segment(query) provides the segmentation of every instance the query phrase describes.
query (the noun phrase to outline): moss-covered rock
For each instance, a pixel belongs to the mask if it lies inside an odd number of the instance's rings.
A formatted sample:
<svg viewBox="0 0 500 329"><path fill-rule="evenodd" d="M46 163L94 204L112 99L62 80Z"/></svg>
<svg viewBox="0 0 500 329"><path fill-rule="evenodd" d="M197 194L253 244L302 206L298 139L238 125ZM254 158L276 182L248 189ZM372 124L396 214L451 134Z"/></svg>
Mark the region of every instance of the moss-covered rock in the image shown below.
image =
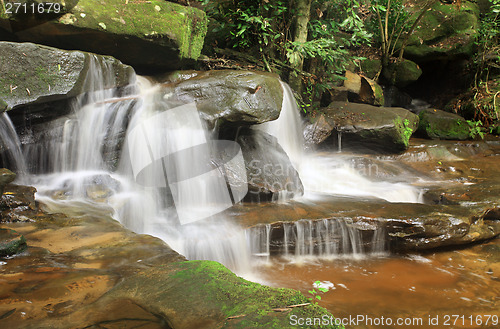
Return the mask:
<svg viewBox="0 0 500 329"><path fill-rule="evenodd" d="M425 109L419 113L420 123L419 121L418 133L428 138L435 139L465 140L471 138L469 133L470 129L468 123L464 118L456 114L434 109Z"/></svg>
<svg viewBox="0 0 500 329"><path fill-rule="evenodd" d="M411 35L407 46L405 50L405 57L418 62L422 62L444 57L448 58L461 57L471 57L475 49L474 40L478 33L479 17L479 10L478 5L470 1L461 1L460 7L455 3L449 4L438 1L433 5L431 10L425 14L418 29Z"/></svg>
<svg viewBox="0 0 500 329"><path fill-rule="evenodd" d="M393 63L389 65L388 69L384 73L384 77L386 80L391 82L391 84L399 88L403 88L407 86L413 82L417 81L422 74L422 70L415 62L408 60L404 60L397 63Z"/></svg>
<svg viewBox="0 0 500 329"><path fill-rule="evenodd" d="M409 139L418 126L418 117L406 109L394 107L395 108L377 107L366 104L362 104L339 102L332 102L328 108L324 110L327 121L342 135L342 147L351 148L365 151L392 152L400 152L408 148Z"/></svg>
<svg viewBox="0 0 500 329"><path fill-rule="evenodd" d="M367 59L360 62L360 72L365 76L371 79L375 79L376 76L381 72L382 66L381 61L378 59Z"/></svg>
<svg viewBox="0 0 500 329"><path fill-rule="evenodd" d="M0 228L0 257L10 256L21 252L25 250L27 246L24 236L13 230Z"/></svg>
<svg viewBox="0 0 500 329"><path fill-rule="evenodd" d="M0 92L0 98L7 103L9 110L31 104L55 103L66 100L86 92L92 91L96 88L114 88L128 85L136 77L132 68L109 56L103 56L77 51L69 51L28 43L0 42ZM100 86L85 83L87 77L91 68L91 61L95 64L94 70L112 70L114 74L104 81L104 85ZM69 111L69 107L62 106L64 110Z"/></svg>
<svg viewBox="0 0 500 329"><path fill-rule="evenodd" d="M184 60L193 60L198 58L202 49L207 26L207 20L204 12L196 8L183 6L175 3L157 0L149 1L95 0L80 0L78 1L66 1L67 5L57 14L50 15L46 13L30 15L1 14L0 19L0 26L3 26L3 34L9 33L17 40L34 42L64 49L76 49L114 56L123 62L145 70L180 68Z"/></svg>
<svg viewBox="0 0 500 329"><path fill-rule="evenodd" d="M185 103L196 102L198 109L206 120L213 125L218 124L226 124L239 126L244 125L258 124L277 119L280 113L283 99L283 90L278 75L261 72L230 70L216 70L218 71L197 72L184 75L180 74L170 77L174 83L169 81L164 84L166 93L170 95L170 100Z"/></svg>

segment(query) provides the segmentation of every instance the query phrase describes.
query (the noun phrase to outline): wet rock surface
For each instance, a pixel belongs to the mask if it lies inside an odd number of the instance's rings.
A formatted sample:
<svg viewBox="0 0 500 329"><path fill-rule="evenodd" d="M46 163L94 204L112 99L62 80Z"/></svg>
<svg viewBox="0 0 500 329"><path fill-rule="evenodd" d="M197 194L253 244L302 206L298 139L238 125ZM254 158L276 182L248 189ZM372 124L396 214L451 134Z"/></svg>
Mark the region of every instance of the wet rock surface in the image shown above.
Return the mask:
<svg viewBox="0 0 500 329"><path fill-rule="evenodd" d="M226 70L217 71L195 72L191 74L180 74L174 77L169 77L174 81L163 84L169 100L182 104L195 102L204 119L208 121L212 126L224 124L242 126L262 123L277 119L280 113L283 99L283 90L277 75L261 72Z"/></svg>
<svg viewBox="0 0 500 329"><path fill-rule="evenodd" d="M409 111L403 108L393 108L377 107L366 104L361 104L341 102L333 102L324 110L326 119L331 126L335 127L335 131L342 134L341 146L350 149L355 149L359 152L366 152L371 153L376 152L391 153L404 151L408 146L409 139L412 133L416 130L418 123L418 117ZM338 134L335 133L332 135L337 138Z"/></svg>
<svg viewBox="0 0 500 329"><path fill-rule="evenodd" d="M17 175L13 172L5 168L1 168L0 171L0 195L2 195L4 191L5 186L15 180L16 176Z"/></svg>
<svg viewBox="0 0 500 329"><path fill-rule="evenodd" d="M28 247L24 252L14 257L0 257L0 285L1 289L0 312L2 326L14 328L49 328L115 327L128 328L138 326L149 328L232 328L269 327L286 328L289 324L289 315L306 316L329 314L325 310L317 306L286 308L291 305L307 303L309 299L295 290L271 288L241 279L218 263L207 261L188 261L159 239L146 235L135 234L110 217L111 208L93 203L86 203L81 205L75 204L61 208L66 214L48 214L42 211L29 222L2 223L0 233L14 229L25 237ZM286 309L288 312L274 312L275 308Z"/></svg>
<svg viewBox="0 0 500 329"><path fill-rule="evenodd" d="M126 86L134 75L132 68L111 57L98 55L79 51L68 51L30 43L0 42L0 56L3 60L0 64L0 96L8 105L10 110L15 110L20 107L31 105L36 107L32 119L43 117L44 122L60 114L69 112L69 102L71 98L84 93L94 91L94 88L116 88ZM90 57L94 57L99 68L104 69L111 66L116 73L110 81L106 81L107 85L100 86L85 84L85 80L89 72ZM9 115L16 115L13 111Z"/></svg>
<svg viewBox="0 0 500 329"><path fill-rule="evenodd" d="M229 213L241 224L248 227L270 223L276 237L275 249L281 248L279 244L283 235L283 223L291 223L308 218L316 222L338 219L359 230L369 240L377 229L384 227L391 251L428 250L438 248L464 245L496 237L500 234L500 188L498 160L500 153L500 145L498 141L482 142L445 142L441 141L437 144L431 141L413 140L410 149L401 155L380 157L382 159L396 159L404 163L407 168L398 172L389 167L377 167L376 173L371 179L385 179L386 175L404 177L410 181L420 176L418 185L425 186L422 190L424 203L390 203L376 198L320 196L306 202L294 201L278 204L241 205L233 208ZM364 156L366 166L378 163L374 157Z"/></svg>

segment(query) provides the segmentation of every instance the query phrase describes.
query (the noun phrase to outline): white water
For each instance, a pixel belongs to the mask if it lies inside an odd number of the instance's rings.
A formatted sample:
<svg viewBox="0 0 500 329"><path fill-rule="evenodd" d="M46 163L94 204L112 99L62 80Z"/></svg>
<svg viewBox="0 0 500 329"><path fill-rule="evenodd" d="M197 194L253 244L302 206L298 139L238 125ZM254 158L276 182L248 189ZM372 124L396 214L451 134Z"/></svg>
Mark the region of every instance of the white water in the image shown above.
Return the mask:
<svg viewBox="0 0 500 329"><path fill-rule="evenodd" d="M26 164L24 160L20 146L21 144L17 135L14 127L7 113L0 113L0 149L2 152L2 159L1 159L4 164L9 164L9 169L15 172L18 176L23 175L27 172ZM19 177L16 178L19 180Z"/></svg>
<svg viewBox="0 0 500 329"><path fill-rule="evenodd" d="M283 148L289 156L299 175L304 186L306 198L311 198L314 194L321 193L333 195L367 196L379 198L392 202L422 203L421 190L408 184L373 181L360 174L358 169L353 167L334 154L322 154L304 151L302 122L300 118L299 109L293 97L290 87L283 83L284 93L282 112L277 120L260 125L260 129L276 137ZM341 138L339 134L339 150Z"/></svg>
<svg viewBox="0 0 500 329"><path fill-rule="evenodd" d="M217 220L209 219L184 225L179 223L184 212L195 211L194 218L207 218L216 213L210 207L226 198L227 188L213 169L214 176L184 190L171 184L199 172L201 163L211 156L211 148L203 156L197 152L184 152L176 159L162 157L200 145L209 144L213 137L196 118L172 115L166 121L163 115L179 105L169 102L167 93L143 78L132 81L126 97L120 98L116 91L103 89L115 78L111 69L93 59L91 63L94 67L85 81L94 92L79 97L75 102L72 115L48 125L53 133L38 146L26 148L25 155L30 164L44 159L43 174L31 175L27 184L34 184L38 190L37 198L53 210L78 208L98 212L108 212L130 229L162 238L173 248L189 259L209 259L219 261L241 275L250 276L252 255L269 260L270 255L271 227L266 225L264 234L258 230L245 231L218 215ZM283 83L284 93L282 113L277 121L262 125L260 129L273 133L298 169L307 192L316 191L333 194L372 195L402 202L404 192L412 189L404 185L374 183L345 168L323 168L323 159L317 155L304 155L301 122L290 88ZM363 249L356 229L342 221L303 221L284 225L284 255L300 257L315 254L327 256L343 253L357 255L368 251ZM144 133L146 142L141 143L133 136L135 127ZM383 233L373 237L374 241L383 240ZM403 199L414 203L411 193ZM213 168L213 163L202 163L202 166ZM23 159L17 152L13 157ZM332 164L332 159L327 159L328 166ZM314 244L318 239L323 242L318 245ZM122 155L115 154L122 148ZM388 196L391 189L395 196ZM293 240L294 248L288 246ZM116 168L118 157L121 161ZM323 186L314 186L320 182Z"/></svg>

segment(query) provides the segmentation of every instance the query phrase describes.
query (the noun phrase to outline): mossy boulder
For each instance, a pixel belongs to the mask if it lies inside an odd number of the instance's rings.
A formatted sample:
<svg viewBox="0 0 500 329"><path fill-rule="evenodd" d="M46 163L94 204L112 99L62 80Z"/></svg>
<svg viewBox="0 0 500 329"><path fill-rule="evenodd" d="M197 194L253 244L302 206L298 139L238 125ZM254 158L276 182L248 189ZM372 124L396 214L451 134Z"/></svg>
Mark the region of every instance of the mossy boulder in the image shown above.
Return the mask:
<svg viewBox="0 0 500 329"><path fill-rule="evenodd" d="M0 228L0 257L12 256L25 250L27 246L24 236L13 230L9 229Z"/></svg>
<svg viewBox="0 0 500 329"><path fill-rule="evenodd" d="M377 107L366 104L361 104L341 102L332 102L328 108L324 109L325 116L330 125L334 126L336 131L341 134L341 143L342 147L360 151L366 151L388 153L401 152L408 148L409 139L416 130L418 125L418 116L403 108L393 107ZM340 135L334 133L333 136Z"/></svg>
<svg viewBox="0 0 500 329"><path fill-rule="evenodd" d="M29 105L49 103L53 105L61 101L66 101L78 95L95 90L92 88L114 88L126 86L136 77L132 68L109 56L103 56L77 51L68 51L30 43L0 42L0 85L0 98L4 100L10 110ZM91 68L91 61L95 64L94 69L108 71L112 70L112 75L105 79L102 85L89 84L85 82ZM61 107L65 112L70 110L66 103ZM49 108L49 112L57 112L57 109Z"/></svg>
<svg viewBox="0 0 500 329"><path fill-rule="evenodd" d="M213 126L224 124L237 126L257 124L277 119L281 110L283 98L283 90L278 75L260 72L229 70L218 70L216 71L197 72L185 75L180 74L170 77L173 82L168 81L163 84L170 101L185 103L195 102L204 119Z"/></svg>
<svg viewBox="0 0 500 329"><path fill-rule="evenodd" d="M462 117L456 114L434 109L425 109L419 113L420 123L419 121L418 133L428 138L435 139L462 140L470 139L470 129L466 120Z"/></svg>
<svg viewBox="0 0 500 329"><path fill-rule="evenodd" d="M381 61L378 59L366 59L362 61L361 61L359 67L360 65L360 73L367 77L371 79L375 79L376 76L381 72L382 66Z"/></svg>
<svg viewBox="0 0 500 329"><path fill-rule="evenodd" d="M479 21L479 7L474 3L470 1L461 1L460 5L448 3L443 3L438 0L424 16L421 21L420 26L410 37L408 45L405 49L405 57L418 63L441 58L446 58L469 57L473 55L475 49L474 40L478 33Z"/></svg>
<svg viewBox="0 0 500 329"><path fill-rule="evenodd" d="M422 74L422 70L419 65L412 61L408 60L403 60L403 61L395 63L390 64L388 68L384 73L384 78L388 81L393 85L399 88L403 88L416 81L417 81Z"/></svg>
<svg viewBox="0 0 500 329"><path fill-rule="evenodd" d="M145 71L174 69L198 58L201 52L207 27L207 20L204 12L196 8L165 1L79 0L80 1L55 1L59 3L65 3L60 12L51 14L45 13L30 15L0 14L0 35L9 36L11 40L28 41L64 49L75 49L113 56L128 64Z"/></svg>

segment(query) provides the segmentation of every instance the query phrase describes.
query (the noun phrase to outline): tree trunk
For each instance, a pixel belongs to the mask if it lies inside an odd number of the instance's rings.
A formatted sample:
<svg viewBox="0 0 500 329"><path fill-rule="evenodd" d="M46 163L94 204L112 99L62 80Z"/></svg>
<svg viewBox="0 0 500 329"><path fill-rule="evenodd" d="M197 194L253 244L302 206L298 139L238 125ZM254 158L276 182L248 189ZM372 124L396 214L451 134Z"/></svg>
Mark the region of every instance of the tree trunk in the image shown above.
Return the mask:
<svg viewBox="0 0 500 329"><path fill-rule="evenodd" d="M301 42L303 43L307 41L308 31L308 23L310 19L310 15L311 7L312 0L296 0L296 8L297 14L295 20L295 29L293 37L293 42ZM302 87L302 83L300 75L297 75L296 72L292 72L290 76L289 82L291 87L298 92L301 92ZM302 70L303 66L303 56L296 56L294 60L290 63L292 67L298 70Z"/></svg>

